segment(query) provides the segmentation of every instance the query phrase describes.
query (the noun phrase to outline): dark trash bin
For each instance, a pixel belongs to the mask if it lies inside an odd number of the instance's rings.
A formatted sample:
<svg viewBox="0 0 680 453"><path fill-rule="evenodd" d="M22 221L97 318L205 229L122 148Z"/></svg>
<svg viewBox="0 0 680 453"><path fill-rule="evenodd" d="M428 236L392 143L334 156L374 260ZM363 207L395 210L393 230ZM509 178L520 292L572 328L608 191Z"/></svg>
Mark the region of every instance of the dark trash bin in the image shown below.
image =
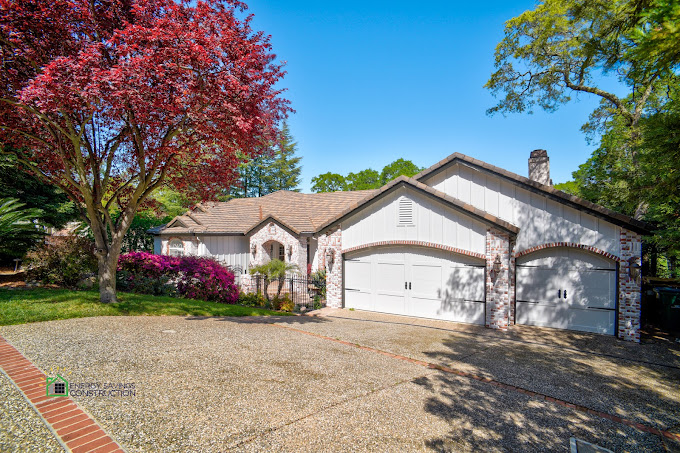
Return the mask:
<svg viewBox="0 0 680 453"><path fill-rule="evenodd" d="M658 306L660 318L660 327L666 330L673 331L680 331L680 288L660 287L652 289L656 294L656 298L658 302Z"/></svg>

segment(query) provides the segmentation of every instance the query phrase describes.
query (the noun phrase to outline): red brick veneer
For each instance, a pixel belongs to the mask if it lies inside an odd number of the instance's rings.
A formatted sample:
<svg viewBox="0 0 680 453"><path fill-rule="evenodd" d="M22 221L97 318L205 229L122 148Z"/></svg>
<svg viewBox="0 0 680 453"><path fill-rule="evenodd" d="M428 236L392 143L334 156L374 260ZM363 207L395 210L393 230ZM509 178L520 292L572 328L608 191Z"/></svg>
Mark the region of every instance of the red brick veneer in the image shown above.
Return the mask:
<svg viewBox="0 0 680 453"><path fill-rule="evenodd" d="M565 247L581 249L607 258L619 262L622 260L617 256L594 247L578 243L564 242L554 242L540 245L529 248L515 254L515 259L539 250L557 247Z"/></svg>
<svg viewBox="0 0 680 453"><path fill-rule="evenodd" d="M408 240L391 240L389 241L385 241L375 242L349 248L342 250L343 254L373 247L386 246L404 246L402 245L417 246L438 249L447 251L462 255L470 256L476 258L485 259L485 255L483 254L436 243Z"/></svg>

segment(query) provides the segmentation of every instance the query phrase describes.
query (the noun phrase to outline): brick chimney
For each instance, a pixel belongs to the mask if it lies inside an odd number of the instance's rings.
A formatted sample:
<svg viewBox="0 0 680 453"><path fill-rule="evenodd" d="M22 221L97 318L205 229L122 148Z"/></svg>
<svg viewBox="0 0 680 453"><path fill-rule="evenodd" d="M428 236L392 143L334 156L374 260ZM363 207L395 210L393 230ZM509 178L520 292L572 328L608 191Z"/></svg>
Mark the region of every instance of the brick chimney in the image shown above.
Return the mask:
<svg viewBox="0 0 680 453"><path fill-rule="evenodd" d="M529 172L529 179L545 185L552 185L552 181L550 177L550 171L549 158L546 150L539 149L531 152L528 162Z"/></svg>

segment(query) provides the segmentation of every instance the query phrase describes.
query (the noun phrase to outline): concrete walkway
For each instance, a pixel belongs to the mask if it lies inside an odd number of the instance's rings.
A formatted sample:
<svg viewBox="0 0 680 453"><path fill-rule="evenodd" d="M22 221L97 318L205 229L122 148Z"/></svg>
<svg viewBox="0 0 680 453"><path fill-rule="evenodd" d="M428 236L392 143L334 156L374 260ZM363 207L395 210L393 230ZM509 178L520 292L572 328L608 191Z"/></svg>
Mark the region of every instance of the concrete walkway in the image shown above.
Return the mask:
<svg viewBox="0 0 680 453"><path fill-rule="evenodd" d="M608 337L525 327L504 333L466 325L342 310L315 317L255 318L114 317L82 319L0 327L0 334L41 369L60 366L70 371L70 382L135 382L136 396L128 398L73 397L128 452L194 451L566 451L572 436L617 451L680 451L678 428L680 424L680 354L672 344L648 343L634 346Z"/></svg>

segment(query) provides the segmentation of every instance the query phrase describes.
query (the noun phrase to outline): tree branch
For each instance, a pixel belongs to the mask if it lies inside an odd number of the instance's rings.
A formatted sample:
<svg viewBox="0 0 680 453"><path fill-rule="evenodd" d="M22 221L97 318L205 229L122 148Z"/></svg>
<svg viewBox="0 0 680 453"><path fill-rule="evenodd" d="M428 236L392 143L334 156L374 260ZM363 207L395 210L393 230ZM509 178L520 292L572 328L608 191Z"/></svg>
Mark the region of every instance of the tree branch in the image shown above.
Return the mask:
<svg viewBox="0 0 680 453"><path fill-rule="evenodd" d="M610 101L632 126L634 122L634 117L627 109L624 104L623 101L613 94L595 87L586 86L581 84L575 84L570 81L568 70L564 69L562 72L565 83L567 87L575 91L587 92L601 97Z"/></svg>
<svg viewBox="0 0 680 453"><path fill-rule="evenodd" d="M650 79L641 97L635 107L633 118L633 124L637 124L643 112L645 104L652 92L655 79L658 77L655 73Z"/></svg>

